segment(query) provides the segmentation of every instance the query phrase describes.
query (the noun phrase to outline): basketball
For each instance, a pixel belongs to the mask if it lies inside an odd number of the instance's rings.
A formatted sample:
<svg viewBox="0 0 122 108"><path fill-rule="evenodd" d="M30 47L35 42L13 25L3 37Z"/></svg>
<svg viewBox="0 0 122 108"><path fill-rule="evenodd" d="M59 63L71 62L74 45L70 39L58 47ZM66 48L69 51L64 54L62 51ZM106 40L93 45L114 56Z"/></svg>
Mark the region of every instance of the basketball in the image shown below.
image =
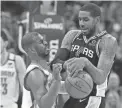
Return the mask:
<svg viewBox="0 0 122 108"><path fill-rule="evenodd" d="M83 71L80 70L80 71L77 76L73 78L74 77L67 77L65 81L65 86L66 90L70 96L76 99L82 99L88 96L91 92L93 88L93 81L91 77L87 72Z"/></svg>

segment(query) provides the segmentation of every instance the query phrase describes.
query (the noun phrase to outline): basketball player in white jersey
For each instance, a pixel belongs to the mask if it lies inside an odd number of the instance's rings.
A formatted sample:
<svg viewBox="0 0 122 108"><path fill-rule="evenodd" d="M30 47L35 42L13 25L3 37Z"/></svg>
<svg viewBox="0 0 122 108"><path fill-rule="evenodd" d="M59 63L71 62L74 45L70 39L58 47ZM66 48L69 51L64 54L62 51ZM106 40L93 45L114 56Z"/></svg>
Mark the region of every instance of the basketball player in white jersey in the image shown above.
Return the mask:
<svg viewBox="0 0 122 108"><path fill-rule="evenodd" d="M9 35L9 33L6 29L2 29L1 32L0 41L1 45L0 58L1 62L0 67L0 96L1 94L0 108L18 108L17 102L19 97L20 92L22 92L23 83L24 79L24 74L26 70L25 65L23 60L20 56L7 52L7 50L8 40L7 35Z"/></svg>
<svg viewBox="0 0 122 108"><path fill-rule="evenodd" d="M28 66L26 74L24 80L24 86L26 90L30 91L33 104L32 107L35 108L52 108L56 100L57 95L61 85L61 79L60 75L61 65L55 64L54 65L53 71L52 74L48 71L46 70L48 69L47 60L49 53L49 51L48 46L46 41L44 41L43 36L36 32L30 32L32 33L28 33L23 36L22 42L22 46L25 52L29 57L31 61L30 65ZM51 81L51 80L53 76L53 81Z"/></svg>

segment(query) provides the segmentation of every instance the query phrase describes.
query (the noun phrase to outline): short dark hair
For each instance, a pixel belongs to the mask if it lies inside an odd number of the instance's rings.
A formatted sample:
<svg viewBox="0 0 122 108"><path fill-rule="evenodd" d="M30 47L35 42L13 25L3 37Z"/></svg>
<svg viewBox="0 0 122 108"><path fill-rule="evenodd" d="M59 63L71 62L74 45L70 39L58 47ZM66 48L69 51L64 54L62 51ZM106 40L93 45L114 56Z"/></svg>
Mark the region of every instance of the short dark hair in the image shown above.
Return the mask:
<svg viewBox="0 0 122 108"><path fill-rule="evenodd" d="M101 16L101 11L99 6L93 3L89 3L85 4L85 5L81 7L80 11L86 11L90 12L91 16L94 17Z"/></svg>
<svg viewBox="0 0 122 108"><path fill-rule="evenodd" d="M6 31L7 30L2 28L1 31L1 37L4 41L8 41L8 37Z"/></svg>
<svg viewBox="0 0 122 108"><path fill-rule="evenodd" d="M38 37L40 34L36 32L28 32L30 33L26 33L22 38L21 45L22 43L22 47L25 51L27 47L28 49L30 46L31 45L38 40Z"/></svg>

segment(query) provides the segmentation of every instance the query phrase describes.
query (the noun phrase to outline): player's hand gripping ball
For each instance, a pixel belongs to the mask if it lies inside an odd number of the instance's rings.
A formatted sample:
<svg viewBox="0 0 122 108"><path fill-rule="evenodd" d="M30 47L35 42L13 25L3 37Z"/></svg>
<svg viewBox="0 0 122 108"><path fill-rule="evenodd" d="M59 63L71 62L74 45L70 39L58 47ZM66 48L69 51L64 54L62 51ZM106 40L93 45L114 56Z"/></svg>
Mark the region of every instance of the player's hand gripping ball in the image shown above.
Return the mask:
<svg viewBox="0 0 122 108"><path fill-rule="evenodd" d="M93 81L91 77L87 72L80 70L79 71L75 77L68 76L65 82L65 86L66 90L71 97L78 99L82 99L88 96L91 92L93 88Z"/></svg>
<svg viewBox="0 0 122 108"><path fill-rule="evenodd" d="M87 59L88 58L82 57L78 58L74 57L75 58L72 58L66 61L65 62L63 66L64 69L65 67L65 71L66 69L68 73L69 71L70 76L75 76L76 75L78 71L76 70L83 70L86 65Z"/></svg>

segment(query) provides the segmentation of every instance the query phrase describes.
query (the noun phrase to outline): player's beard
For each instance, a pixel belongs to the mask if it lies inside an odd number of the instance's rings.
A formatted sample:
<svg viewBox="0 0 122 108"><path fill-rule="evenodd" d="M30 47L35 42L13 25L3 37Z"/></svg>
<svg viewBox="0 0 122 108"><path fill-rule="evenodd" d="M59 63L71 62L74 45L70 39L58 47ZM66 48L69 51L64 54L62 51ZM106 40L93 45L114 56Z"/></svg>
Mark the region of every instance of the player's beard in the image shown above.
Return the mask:
<svg viewBox="0 0 122 108"><path fill-rule="evenodd" d="M89 38L93 36L95 32L96 27L94 26L90 29L89 30L87 34L87 38Z"/></svg>
<svg viewBox="0 0 122 108"><path fill-rule="evenodd" d="M37 52L38 56L46 60L48 60L49 56L49 53L45 52L38 52L38 54Z"/></svg>

